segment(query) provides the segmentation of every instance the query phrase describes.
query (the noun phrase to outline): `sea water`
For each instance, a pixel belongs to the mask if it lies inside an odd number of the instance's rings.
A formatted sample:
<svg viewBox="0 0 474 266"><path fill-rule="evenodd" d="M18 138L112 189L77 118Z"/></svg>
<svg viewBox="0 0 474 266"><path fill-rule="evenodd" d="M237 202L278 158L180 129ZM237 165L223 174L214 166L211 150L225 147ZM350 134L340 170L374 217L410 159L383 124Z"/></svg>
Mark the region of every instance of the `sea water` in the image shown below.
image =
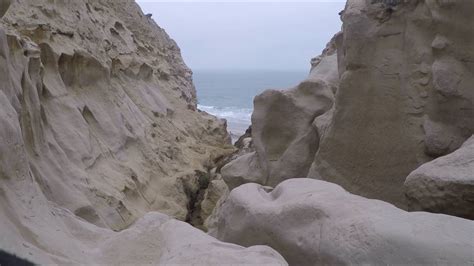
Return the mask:
<svg viewBox="0 0 474 266"><path fill-rule="evenodd" d="M306 71L278 71L244 70L234 71L228 70L194 70L194 82L197 90L198 102L198 109L227 120L228 128L234 142L239 136L243 135L251 123L251 117L253 109L253 98L267 89L276 89L280 90L292 88L298 84L306 78L308 74Z"/></svg>

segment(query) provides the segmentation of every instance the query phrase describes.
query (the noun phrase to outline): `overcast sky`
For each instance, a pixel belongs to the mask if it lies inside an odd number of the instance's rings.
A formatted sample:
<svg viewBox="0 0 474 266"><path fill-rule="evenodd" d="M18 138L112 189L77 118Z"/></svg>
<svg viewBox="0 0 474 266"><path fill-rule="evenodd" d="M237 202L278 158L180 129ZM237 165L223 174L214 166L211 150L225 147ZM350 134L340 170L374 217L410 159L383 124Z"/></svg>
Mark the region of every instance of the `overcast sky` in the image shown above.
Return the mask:
<svg viewBox="0 0 474 266"><path fill-rule="evenodd" d="M180 46L186 64L194 70L212 69L273 70L296 70L308 71L310 59L319 54L333 35L341 29L341 23L338 13L344 8L345 2L341 0L297 1L299 2L261 0L257 2L248 0L234 1L219 0L209 1L181 0L170 2L162 0L137 0L145 13L152 13L155 20Z"/></svg>

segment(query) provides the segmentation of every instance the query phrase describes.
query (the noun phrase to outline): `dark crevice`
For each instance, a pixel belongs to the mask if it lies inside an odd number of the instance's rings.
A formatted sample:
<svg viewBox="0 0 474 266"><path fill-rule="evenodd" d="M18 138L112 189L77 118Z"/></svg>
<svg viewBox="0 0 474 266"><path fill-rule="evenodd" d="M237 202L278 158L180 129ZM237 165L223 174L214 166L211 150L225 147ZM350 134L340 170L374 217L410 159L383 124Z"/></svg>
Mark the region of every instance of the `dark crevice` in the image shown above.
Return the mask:
<svg viewBox="0 0 474 266"><path fill-rule="evenodd" d="M185 192L189 199L187 209L188 207L188 213L185 221L195 227L201 229L203 229L204 220L201 215L201 204L204 198L205 193L209 186L210 182L210 174L208 170L208 172L204 172L196 170L195 173L198 179L199 186L197 190L198 191L194 191L187 186L184 186Z"/></svg>

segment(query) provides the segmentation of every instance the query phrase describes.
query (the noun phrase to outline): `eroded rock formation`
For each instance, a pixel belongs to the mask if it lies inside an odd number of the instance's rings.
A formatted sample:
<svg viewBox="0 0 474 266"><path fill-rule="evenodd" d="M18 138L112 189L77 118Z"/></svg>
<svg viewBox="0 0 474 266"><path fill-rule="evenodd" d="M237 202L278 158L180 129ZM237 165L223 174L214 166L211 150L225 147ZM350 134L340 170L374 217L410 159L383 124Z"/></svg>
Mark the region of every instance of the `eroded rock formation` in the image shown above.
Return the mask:
<svg viewBox="0 0 474 266"><path fill-rule="evenodd" d="M215 211L211 232L222 240L246 246L264 244L273 247L292 265L327 265L380 264L423 265L451 264L468 265L474 263L474 221L446 215L447 214L473 219L473 168L472 139L460 145L474 133L474 54L471 48L474 43L473 1L348 0L345 10L341 12L343 31L335 36L321 56L313 59L310 79L296 88L285 91L267 91L255 98L255 109L252 119L252 136L256 152L238 158L223 168L223 178L230 187L236 187ZM445 213L407 212L392 205L412 210ZM367 199L360 196L379 199L392 203Z"/></svg>
<svg viewBox="0 0 474 266"><path fill-rule="evenodd" d="M474 261L474 221L451 216L420 212L410 213L382 201L368 199L351 194L335 184L313 179L296 179L285 180L274 189L256 184L243 185L232 191L229 197L219 210L217 226L213 232L218 239L246 246L261 244L270 246L282 254L290 265L436 265L442 264L471 265Z"/></svg>
<svg viewBox="0 0 474 266"><path fill-rule="evenodd" d="M224 123L196 110L196 99L190 71L183 63L177 45L154 22L143 15L134 1L61 1L55 2L18 0L12 4L2 22L5 32L2 37L2 81L1 86L2 112L3 128L1 153L10 155L1 158L2 180L32 179L37 183L48 200L70 210L80 217L94 224L119 230L126 227L150 210L158 210L182 220L187 216L190 194L197 193L199 186L197 171L205 172L213 167L214 160L228 152L228 138Z"/></svg>
<svg viewBox="0 0 474 266"><path fill-rule="evenodd" d="M338 185L319 180L294 178L309 177L338 183L351 192L405 206L403 182L408 173L429 160L454 152L424 165L410 175L405 184L410 209L446 213L472 219L472 139L457 150L474 132L474 70L472 1L420 0L349 0L342 16L344 27L329 43L321 56L313 59L309 78L288 91L268 91L256 97L251 137L242 138L240 152L232 147L224 122L196 109L196 95L190 71L183 63L178 46L131 0L14 0L0 0L0 103L0 249L39 264L189 264L220 265L225 264L288 265L274 249L258 245L270 245L294 265L337 264L474 264L474 222L467 219L423 212L409 213L382 201L366 199L349 193ZM249 248L221 242L177 219L186 221L202 229L209 228L219 239L243 245Z"/></svg>
<svg viewBox="0 0 474 266"><path fill-rule="evenodd" d="M309 78L296 88L285 91L267 91L255 98L255 109L252 119L252 134L259 165L250 167L262 169L262 176L257 183L273 186L288 178L307 177L325 180L339 184L353 193L390 202L400 207L407 208L403 185L408 174L425 162L454 151L474 133L474 64L474 54L471 48L474 43L474 20L471 14L474 9L474 2L466 0L456 1L393 1L349 0L341 16L343 23L343 31L335 36L321 56L312 60L313 67ZM234 170L229 178L238 176ZM239 170L243 174L248 170Z"/></svg>
<svg viewBox="0 0 474 266"><path fill-rule="evenodd" d="M333 104L335 91L338 85L337 60L335 45L336 40L341 35L336 35L322 55L318 58L313 59L313 67L309 76L306 80L296 87L286 91L268 90L254 99L254 111L252 115L252 143L256 152L246 154L225 166L222 170L222 176L231 189L243 183L254 182L269 185L275 185L288 178L303 177L307 175L318 147L319 141L317 128L313 123L315 119L330 110Z"/></svg>
<svg viewBox="0 0 474 266"><path fill-rule="evenodd" d="M326 136L322 139L310 177L320 177L325 180L338 183L352 192L372 198L382 199L404 207L403 183L407 175L422 163L435 157L446 154L458 148L474 131L474 91L472 87L474 80L473 52L469 47L473 45L474 21L470 11L474 10L474 1L398 1L393 7L380 2L353 0L348 2L343 15L343 40L338 48L340 56L339 65L341 79L335 105L334 115Z"/></svg>

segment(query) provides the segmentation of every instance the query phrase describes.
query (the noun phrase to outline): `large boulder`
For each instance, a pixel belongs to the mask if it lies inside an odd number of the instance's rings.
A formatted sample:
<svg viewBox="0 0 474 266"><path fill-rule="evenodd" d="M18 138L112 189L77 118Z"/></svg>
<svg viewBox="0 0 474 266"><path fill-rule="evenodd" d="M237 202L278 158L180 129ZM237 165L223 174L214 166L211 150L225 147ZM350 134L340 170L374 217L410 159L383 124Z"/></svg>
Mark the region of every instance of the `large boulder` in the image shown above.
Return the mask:
<svg viewBox="0 0 474 266"><path fill-rule="evenodd" d="M283 255L290 265L434 265L439 264L462 265L472 265L474 261L474 222L466 219L444 215L420 212L410 213L382 201L368 199L351 194L336 184L310 179L290 179L280 184L274 189L256 184L247 184L233 190L229 197L219 210L217 227L214 233L221 240L247 246L262 244L271 246Z"/></svg>
<svg viewBox="0 0 474 266"><path fill-rule="evenodd" d="M418 211L421 210L458 216L474 220L474 135L460 148L451 154L439 158L423 165L411 173L407 178L405 182L405 188L408 201L408 206L410 210Z"/></svg>
<svg viewBox="0 0 474 266"><path fill-rule="evenodd" d="M248 265L288 265L282 257L277 252L266 246L255 246L246 248L232 244L221 242L188 224L175 220L158 213L149 213L132 227L117 234L104 239L98 248L95 263L115 265L124 264L135 265L139 264L144 265Z"/></svg>
<svg viewBox="0 0 474 266"><path fill-rule="evenodd" d="M268 185L275 185L288 178L296 176L302 177L306 176L318 147L318 139L316 131L312 124L315 117L322 114L330 108L332 103L331 99L332 93L325 83L318 81L308 81L299 85L296 90L284 91L269 90L255 97L252 119L253 130L252 135L254 144L265 179Z"/></svg>
<svg viewBox="0 0 474 266"><path fill-rule="evenodd" d="M241 156L232 161L224 166L221 170L222 178L226 183L230 190L231 190L243 184L248 183L255 183L264 184L266 183L266 179L261 169L256 152L252 152Z"/></svg>
<svg viewBox="0 0 474 266"><path fill-rule="evenodd" d="M39 265L201 265L288 265L282 257L274 250L265 246L255 246L247 248L228 243L223 243L186 223L173 219L166 215L154 212L150 212L130 227L120 232L115 232L109 229L103 229L79 219L72 214L64 210L53 210L49 216L43 214L43 218L50 223L44 228L45 232L36 233L36 228L32 228L27 225L24 218L20 218L18 226L24 225L22 239L10 238L1 231L2 242L0 244L1 249L25 258ZM10 221L8 220L2 227L7 226Z"/></svg>

